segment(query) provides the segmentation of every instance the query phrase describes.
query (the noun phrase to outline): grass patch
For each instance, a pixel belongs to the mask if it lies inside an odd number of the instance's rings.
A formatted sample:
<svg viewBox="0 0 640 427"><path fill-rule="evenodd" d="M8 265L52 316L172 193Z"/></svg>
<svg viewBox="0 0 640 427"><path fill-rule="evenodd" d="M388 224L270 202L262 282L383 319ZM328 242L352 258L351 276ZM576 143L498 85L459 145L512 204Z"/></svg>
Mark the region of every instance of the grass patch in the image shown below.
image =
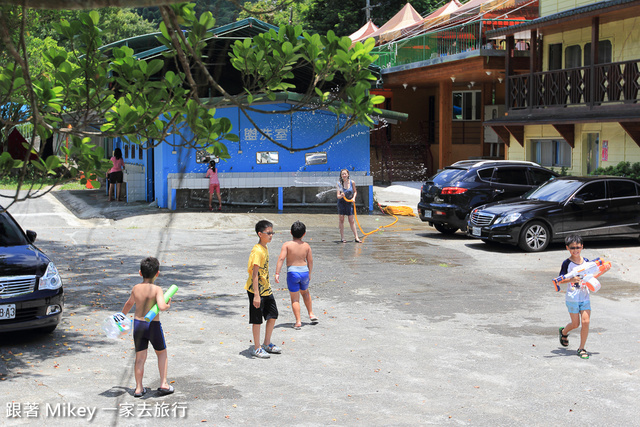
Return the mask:
<svg viewBox="0 0 640 427"><path fill-rule="evenodd" d="M56 181L52 179L25 180L23 183L21 188L25 190L31 188L31 185L34 184L33 190L40 190L54 185ZM79 190L86 189L86 185L81 184L80 180L71 180L58 185L57 184L53 191L64 190ZM18 182L16 178L12 177L2 177L0 180L0 189L5 190L16 190L18 187Z"/></svg>

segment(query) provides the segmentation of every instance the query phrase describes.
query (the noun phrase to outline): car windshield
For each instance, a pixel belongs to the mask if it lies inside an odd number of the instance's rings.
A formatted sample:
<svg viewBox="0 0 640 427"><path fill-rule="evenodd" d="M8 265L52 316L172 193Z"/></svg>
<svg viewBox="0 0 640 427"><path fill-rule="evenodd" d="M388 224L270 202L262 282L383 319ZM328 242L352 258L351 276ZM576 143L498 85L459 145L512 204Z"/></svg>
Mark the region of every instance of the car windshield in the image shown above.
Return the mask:
<svg viewBox="0 0 640 427"><path fill-rule="evenodd" d="M25 238L24 235L17 225L8 215L2 214L0 217L0 246L4 247L9 246L27 245L28 243Z"/></svg>
<svg viewBox="0 0 640 427"><path fill-rule="evenodd" d="M457 169L453 168L451 169L446 169L438 173L431 178L432 182L437 185L449 185L459 181L463 179L466 174L468 173L468 169Z"/></svg>
<svg viewBox="0 0 640 427"><path fill-rule="evenodd" d="M556 202L561 202L565 200L581 186L585 183L581 181L575 180L553 180L547 182L541 186L534 189L522 197L528 200L536 200Z"/></svg>

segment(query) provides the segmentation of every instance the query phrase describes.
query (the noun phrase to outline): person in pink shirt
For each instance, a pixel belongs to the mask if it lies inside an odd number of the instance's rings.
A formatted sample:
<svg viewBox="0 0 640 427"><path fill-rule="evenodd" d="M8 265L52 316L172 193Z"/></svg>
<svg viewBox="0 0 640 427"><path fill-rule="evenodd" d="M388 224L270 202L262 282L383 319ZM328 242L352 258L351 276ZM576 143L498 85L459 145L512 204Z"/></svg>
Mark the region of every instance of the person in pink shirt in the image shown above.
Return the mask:
<svg viewBox="0 0 640 427"><path fill-rule="evenodd" d="M114 155L110 159L114 166L109 170L107 174L109 181L109 191L108 200L111 201L114 199L114 195L115 185L117 186L117 190L115 194L118 201L122 201L123 199L121 195L123 179L123 169L125 169L125 165L122 156L122 152L120 148L116 148L114 151Z"/></svg>
<svg viewBox="0 0 640 427"><path fill-rule="evenodd" d="M218 211L222 210L220 190L220 185L215 161L211 160L209 163L209 169L207 170L206 177L210 179L209 186L209 210L212 211L212 198L215 190L219 204Z"/></svg>

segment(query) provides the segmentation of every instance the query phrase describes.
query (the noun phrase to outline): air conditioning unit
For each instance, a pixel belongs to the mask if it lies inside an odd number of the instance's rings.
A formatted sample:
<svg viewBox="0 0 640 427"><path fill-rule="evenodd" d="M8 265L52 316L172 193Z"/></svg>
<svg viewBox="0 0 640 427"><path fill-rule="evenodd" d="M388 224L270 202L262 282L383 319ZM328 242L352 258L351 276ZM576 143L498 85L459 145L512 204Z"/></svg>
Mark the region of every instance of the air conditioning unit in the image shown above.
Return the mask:
<svg viewBox="0 0 640 427"><path fill-rule="evenodd" d="M485 110L484 121L503 118L505 114L506 110L504 105L486 105ZM484 143L497 143L502 142L498 137L491 127L485 125L484 130Z"/></svg>

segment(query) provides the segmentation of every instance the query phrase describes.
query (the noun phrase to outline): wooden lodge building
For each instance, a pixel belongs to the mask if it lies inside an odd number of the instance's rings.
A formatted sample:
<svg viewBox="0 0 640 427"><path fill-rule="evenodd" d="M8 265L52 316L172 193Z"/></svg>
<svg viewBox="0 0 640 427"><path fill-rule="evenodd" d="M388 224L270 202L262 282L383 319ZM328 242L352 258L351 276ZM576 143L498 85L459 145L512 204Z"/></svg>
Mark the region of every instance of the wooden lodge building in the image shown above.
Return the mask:
<svg viewBox="0 0 640 427"><path fill-rule="evenodd" d="M382 27L375 34L380 74L379 91L387 97L385 108L409 114L408 121L374 131L371 140L371 172L375 181L421 180L434 174L438 169L460 160L478 158L529 160L575 175L587 174L599 166L615 165L620 161L640 162L640 112L638 103L640 46L640 30L633 25L640 12L640 2L628 0L595 1L523 0L473 0L461 6L454 0L429 16L381 34Z"/></svg>

